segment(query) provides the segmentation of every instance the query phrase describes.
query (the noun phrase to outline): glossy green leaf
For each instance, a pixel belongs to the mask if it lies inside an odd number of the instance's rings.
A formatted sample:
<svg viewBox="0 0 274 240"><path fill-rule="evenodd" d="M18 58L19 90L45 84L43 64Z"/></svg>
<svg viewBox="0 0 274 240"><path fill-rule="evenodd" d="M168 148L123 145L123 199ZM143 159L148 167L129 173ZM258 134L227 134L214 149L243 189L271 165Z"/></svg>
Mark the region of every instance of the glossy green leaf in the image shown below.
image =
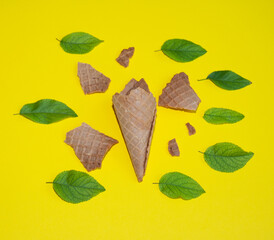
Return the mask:
<svg viewBox="0 0 274 240"><path fill-rule="evenodd" d="M205 49L198 45L190 41L185 40L181 39L170 39L172 40L168 40L162 45L161 49L164 54L170 58L178 62L189 62L203 55L207 52Z"/></svg>
<svg viewBox="0 0 274 240"><path fill-rule="evenodd" d="M204 158L208 165L212 168L218 171L225 172L233 172L240 169L245 166L248 161L253 157L254 153L245 151L238 146L232 143L224 142L222 143L218 143L208 148L204 154Z"/></svg>
<svg viewBox="0 0 274 240"><path fill-rule="evenodd" d="M214 84L221 88L228 90L237 90L245 87L251 84L252 82L231 71L227 70L225 71L215 71L208 75L207 79L211 80Z"/></svg>
<svg viewBox="0 0 274 240"><path fill-rule="evenodd" d="M81 32L75 32L65 36L60 42L60 46L62 47L65 52L75 54L84 54L89 52L93 49L99 44L103 41L87 33Z"/></svg>
<svg viewBox="0 0 274 240"><path fill-rule="evenodd" d="M170 198L176 199L177 198L181 198L187 200L199 197L201 194L205 193L204 189L194 180L188 176L178 172L171 172L162 176L162 177L159 182L159 188L161 192Z"/></svg>
<svg viewBox="0 0 274 240"><path fill-rule="evenodd" d="M53 182L53 188L54 190L60 198L67 202L72 203L79 203L88 200L102 192L106 189L101 185L92 177L86 173L73 170L69 170L71 171L65 171L57 175Z"/></svg>
<svg viewBox="0 0 274 240"><path fill-rule="evenodd" d="M203 117L208 123L217 124L222 124L231 123L229 124L235 123L243 119L244 117L244 115L236 111L230 110L231 109L219 108L210 108L205 112Z"/></svg>
<svg viewBox="0 0 274 240"><path fill-rule="evenodd" d="M77 114L71 109L68 106L61 102L51 99L45 99L37 101L37 102L24 105L20 111L20 115L21 115L35 122L43 124L48 124L60 121L61 120L71 117L77 117Z"/></svg>

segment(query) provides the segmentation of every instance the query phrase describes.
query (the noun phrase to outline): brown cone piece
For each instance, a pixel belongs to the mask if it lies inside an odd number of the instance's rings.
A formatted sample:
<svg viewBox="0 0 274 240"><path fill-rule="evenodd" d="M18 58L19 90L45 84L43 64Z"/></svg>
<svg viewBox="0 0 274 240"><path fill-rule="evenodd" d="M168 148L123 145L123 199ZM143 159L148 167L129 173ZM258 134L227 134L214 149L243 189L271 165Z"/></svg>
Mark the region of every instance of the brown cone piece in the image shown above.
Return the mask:
<svg viewBox="0 0 274 240"><path fill-rule="evenodd" d="M196 132L195 128L189 123L186 123L186 128L187 126L189 136L194 135Z"/></svg>
<svg viewBox="0 0 274 240"><path fill-rule="evenodd" d="M190 86L189 80L187 75L184 72L177 74L172 78L171 82L167 84L159 98L158 105L161 106L168 108L191 111L196 111L201 101L200 99L195 92Z"/></svg>
<svg viewBox="0 0 274 240"><path fill-rule="evenodd" d="M129 59L132 58L132 57L134 53L135 49L134 47L131 47L127 49L123 49L119 56L116 60L119 64L125 67L128 67L129 63Z"/></svg>
<svg viewBox="0 0 274 240"><path fill-rule="evenodd" d="M85 94L89 94L96 93L105 92L108 88L109 87L110 79L98 71L94 69L91 65L84 63L82 63L78 62L78 76L80 79L80 83L83 90Z"/></svg>
<svg viewBox="0 0 274 240"><path fill-rule="evenodd" d="M113 106L127 147L138 181L141 182L145 174L151 143L155 123L156 113L156 101L154 97L150 91L144 79L137 81L133 78L125 87L123 91L114 95L112 99L113 101Z"/></svg>
<svg viewBox="0 0 274 240"><path fill-rule="evenodd" d="M168 149L169 153L173 156L180 156L180 153L178 145L175 138L171 140L168 142Z"/></svg>
<svg viewBox="0 0 274 240"><path fill-rule="evenodd" d="M114 145L118 143L118 141L92 128L86 123L82 123L82 125L70 131L66 134L66 138L65 142L73 148L77 157L78 157L85 168L88 172L97 168L101 168L102 161L107 153L111 148Z"/></svg>

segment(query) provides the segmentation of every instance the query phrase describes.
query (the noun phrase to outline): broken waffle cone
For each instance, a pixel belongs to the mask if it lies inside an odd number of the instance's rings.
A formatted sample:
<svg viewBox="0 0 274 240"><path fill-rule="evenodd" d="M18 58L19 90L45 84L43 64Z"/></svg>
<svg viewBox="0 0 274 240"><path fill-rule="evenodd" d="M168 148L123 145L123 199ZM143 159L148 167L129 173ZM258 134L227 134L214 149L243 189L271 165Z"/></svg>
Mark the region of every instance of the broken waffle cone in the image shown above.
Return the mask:
<svg viewBox="0 0 274 240"><path fill-rule="evenodd" d="M124 67L128 67L129 63L129 59L132 58L133 54L134 54L135 48L133 47L131 47L127 49L123 49L119 56L116 60L118 63Z"/></svg>
<svg viewBox="0 0 274 240"><path fill-rule="evenodd" d="M189 136L194 135L196 133L196 129L189 123L186 123L186 128L187 126Z"/></svg>
<svg viewBox="0 0 274 240"><path fill-rule="evenodd" d="M175 138L171 140L168 142L168 149L169 153L173 156L180 156L180 151L177 143Z"/></svg>
<svg viewBox="0 0 274 240"><path fill-rule="evenodd" d="M156 101L143 78L139 81L134 80L133 78L125 87L123 91L114 95L112 99L114 110L122 132L137 178L140 183L142 181L145 174L151 143L155 123L156 113Z"/></svg>
<svg viewBox="0 0 274 240"><path fill-rule="evenodd" d="M161 106L168 108L191 111L196 111L201 101L200 99L192 88L191 88L188 77L185 73L181 72L183 73L175 74L170 83L167 83L166 87L163 89L162 93L159 98L158 105Z"/></svg>
<svg viewBox="0 0 274 240"><path fill-rule="evenodd" d="M68 132L66 135L65 143L71 146L74 150L76 155L80 160L84 167L85 167L88 172L97 168L101 168L102 162L106 154L111 148L114 145L118 143L118 141L92 128L86 123L82 123L82 125Z"/></svg>
<svg viewBox="0 0 274 240"><path fill-rule="evenodd" d="M80 79L80 83L83 90L85 94L87 94L105 92L108 88L110 81L110 79L98 71L94 69L91 65L84 63L82 63L78 62L78 76Z"/></svg>

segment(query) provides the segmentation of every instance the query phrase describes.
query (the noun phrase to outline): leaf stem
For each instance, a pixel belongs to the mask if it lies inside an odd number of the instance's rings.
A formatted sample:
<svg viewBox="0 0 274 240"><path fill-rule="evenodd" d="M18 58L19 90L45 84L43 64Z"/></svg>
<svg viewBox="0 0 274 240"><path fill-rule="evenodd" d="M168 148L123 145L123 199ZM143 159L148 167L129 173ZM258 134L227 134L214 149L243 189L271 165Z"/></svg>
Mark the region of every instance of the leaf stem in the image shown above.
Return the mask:
<svg viewBox="0 0 274 240"><path fill-rule="evenodd" d="M203 78L205 79L199 79L196 81L204 81L209 79L207 78Z"/></svg>
<svg viewBox="0 0 274 240"><path fill-rule="evenodd" d="M151 183L154 184L160 184L158 183Z"/></svg>
<svg viewBox="0 0 274 240"><path fill-rule="evenodd" d="M60 41L57 37L56 40L60 42Z"/></svg>
<svg viewBox="0 0 274 240"><path fill-rule="evenodd" d="M196 81L200 81L209 80L207 78L205 79L200 79Z"/></svg>
<svg viewBox="0 0 274 240"><path fill-rule="evenodd" d="M199 153L204 154L204 152L200 151L198 151Z"/></svg>
<svg viewBox="0 0 274 240"><path fill-rule="evenodd" d="M157 52L162 51L161 49L160 50L156 50L153 52Z"/></svg>
<svg viewBox="0 0 274 240"><path fill-rule="evenodd" d="M15 113L17 114L12 114L15 115L20 115L20 113Z"/></svg>
<svg viewBox="0 0 274 240"><path fill-rule="evenodd" d="M53 182L46 182L46 184L53 184Z"/></svg>

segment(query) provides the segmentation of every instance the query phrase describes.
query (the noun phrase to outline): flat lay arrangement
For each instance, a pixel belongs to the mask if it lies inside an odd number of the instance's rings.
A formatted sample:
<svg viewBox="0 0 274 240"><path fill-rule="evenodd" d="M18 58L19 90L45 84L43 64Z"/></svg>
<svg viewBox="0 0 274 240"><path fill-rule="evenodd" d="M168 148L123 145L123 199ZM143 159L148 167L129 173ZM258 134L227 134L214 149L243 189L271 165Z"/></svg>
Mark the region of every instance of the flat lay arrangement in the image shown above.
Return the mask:
<svg viewBox="0 0 274 240"><path fill-rule="evenodd" d="M157 113L156 100L150 91L149 87L144 79L137 81L133 78L120 93L116 93L112 98L113 108L119 124L138 181L142 182L146 171ZM84 122L81 126L67 133L66 143L74 148L74 152L88 172L101 167L104 156L118 141L94 129ZM61 173L51 182L56 193L64 200L71 203L77 203L88 200L105 190L94 178L84 173L73 170ZM175 75L163 90L159 97L158 106L195 113L201 101L190 85L189 79L186 73L182 72ZM223 142L210 147L205 152L201 152L204 156L206 163L215 170L223 172L233 172L245 166L248 161L253 157L254 153L245 151L233 143ZM76 113L63 103L50 99L42 99L35 103L24 105L19 114L35 122L43 124L50 124L71 117L77 117ZM205 191L197 182L190 177L178 172L171 172L163 176L158 183L161 192L171 198L181 198L186 200L198 197ZM204 48L190 41L181 39L172 39L166 41L161 48L162 52L173 60L180 62L190 62L203 55L207 52ZM84 94L102 93L107 90L111 80L103 74L88 64L78 62L78 75ZM103 41L87 33L81 32L74 32L61 39L60 45L65 52L73 54L84 54L89 52ZM231 71L217 71L210 74L205 80L210 80L217 86L226 90L237 90L252 84L248 80ZM206 121L213 124L235 123L243 119L244 115L233 110L212 108L206 111L204 115ZM135 50L134 46L123 50L116 61L124 67L128 67L129 59L133 57ZM180 156L180 151L175 139L169 142L168 150L172 156ZM195 128L189 123L185 123L190 136L196 133Z"/></svg>

